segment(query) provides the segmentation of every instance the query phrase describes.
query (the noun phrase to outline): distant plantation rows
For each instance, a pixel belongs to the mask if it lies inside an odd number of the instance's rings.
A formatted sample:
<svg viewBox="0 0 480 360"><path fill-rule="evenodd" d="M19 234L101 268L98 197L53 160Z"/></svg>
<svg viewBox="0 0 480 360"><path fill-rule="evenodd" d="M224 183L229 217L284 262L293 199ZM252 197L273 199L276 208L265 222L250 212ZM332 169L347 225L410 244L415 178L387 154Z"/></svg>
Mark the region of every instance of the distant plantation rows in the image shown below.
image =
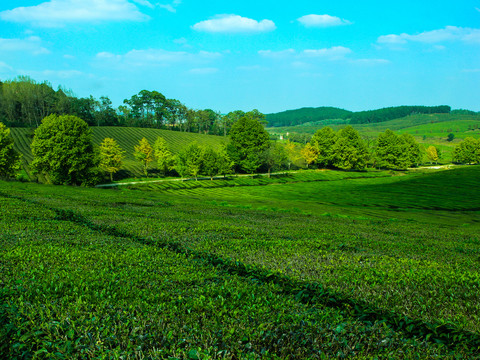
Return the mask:
<svg viewBox="0 0 480 360"><path fill-rule="evenodd" d="M198 142L199 144L211 146L217 148L228 140L223 137L191 133L177 132L159 129L141 128L105 127L92 127L92 141L98 146L105 137L110 137L115 139L126 152L123 168L123 177L134 177L142 175L142 166L133 156L134 147L143 136L153 144L158 136L162 136L167 141L168 145L175 153L181 150L187 144L194 142ZM15 142L15 149L22 154L24 161L23 168L31 178L35 178L31 173L30 164L33 159L30 147L33 137L33 130L28 128L12 128L11 132ZM156 169L155 163L151 163L150 168L154 173Z"/></svg>

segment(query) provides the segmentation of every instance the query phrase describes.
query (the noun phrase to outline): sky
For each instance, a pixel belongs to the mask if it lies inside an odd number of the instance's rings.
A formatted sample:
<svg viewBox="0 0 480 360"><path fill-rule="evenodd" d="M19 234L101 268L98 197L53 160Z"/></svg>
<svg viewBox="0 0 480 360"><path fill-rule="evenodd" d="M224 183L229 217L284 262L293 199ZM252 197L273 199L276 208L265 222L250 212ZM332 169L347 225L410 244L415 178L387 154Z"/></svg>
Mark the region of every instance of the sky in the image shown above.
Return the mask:
<svg viewBox="0 0 480 360"><path fill-rule="evenodd" d="M116 107L143 89L159 91L168 98L176 98L192 109L211 109L225 113L238 109L246 111L257 109L265 114L304 107L333 106L355 111L402 105L449 105L456 109L461 108L480 111L480 0L408 0L392 2L376 0L297 1L275 0L217 0L2 0L0 4L0 81L11 80L20 75L27 75L39 82L48 81L56 88L60 85L71 90L77 97L108 96Z"/></svg>

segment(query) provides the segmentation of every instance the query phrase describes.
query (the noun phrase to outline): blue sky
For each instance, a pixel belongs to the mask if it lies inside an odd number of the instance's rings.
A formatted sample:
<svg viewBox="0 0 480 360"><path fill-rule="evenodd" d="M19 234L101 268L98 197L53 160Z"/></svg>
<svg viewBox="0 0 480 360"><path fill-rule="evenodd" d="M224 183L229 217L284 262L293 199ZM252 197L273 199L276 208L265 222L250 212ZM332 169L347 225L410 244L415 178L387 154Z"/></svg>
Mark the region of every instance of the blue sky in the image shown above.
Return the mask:
<svg viewBox="0 0 480 360"><path fill-rule="evenodd" d="M351 110L361 110L400 105L436 105L443 104L480 111L480 0L443 1L413 0L390 2L376 0L354 1L268 0L264 1L132 0L3 0L0 4L0 80L8 80L20 75L28 75L38 81L48 80L56 87L61 85L72 90L79 97L108 95L116 106L143 89L161 91L166 97L178 99L189 107L197 109L209 108L225 113L236 109L249 110L256 108L265 113L275 112L308 106L335 106Z"/></svg>

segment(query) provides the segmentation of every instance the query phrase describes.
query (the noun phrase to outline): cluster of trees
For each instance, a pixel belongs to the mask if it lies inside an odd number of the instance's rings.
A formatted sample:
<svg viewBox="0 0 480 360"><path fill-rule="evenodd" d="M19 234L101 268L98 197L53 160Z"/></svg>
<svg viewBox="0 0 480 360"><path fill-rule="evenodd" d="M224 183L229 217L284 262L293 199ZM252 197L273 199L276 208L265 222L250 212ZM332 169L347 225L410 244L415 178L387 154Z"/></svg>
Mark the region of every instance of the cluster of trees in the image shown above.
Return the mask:
<svg viewBox="0 0 480 360"><path fill-rule="evenodd" d="M421 159L420 147L416 142L412 135L406 134L398 135L389 130L379 135L372 153L370 153L367 144L353 127L348 126L336 132L329 127L324 127L316 132L309 143L302 149L302 154L306 162L307 166L314 165L323 168L351 169L360 170L365 169L369 163L378 168L389 169L403 169L417 165Z"/></svg>
<svg viewBox="0 0 480 360"><path fill-rule="evenodd" d="M480 140L476 140L475 138L471 137L467 137L455 147L453 157L453 161L457 163L466 164L471 164L480 163Z"/></svg>
<svg viewBox="0 0 480 360"><path fill-rule="evenodd" d="M16 173L20 167L20 156L14 149L14 144L13 140L10 135L10 130L4 124L0 122L0 178L7 179L15 176Z"/></svg>
<svg viewBox="0 0 480 360"><path fill-rule="evenodd" d="M223 115L210 109L193 110L189 108L176 99L169 99L159 92L144 90L124 101L122 105L117 108L112 107L112 101L106 96L101 96L98 100L92 96L81 98L76 97L71 91L60 87L56 92L48 81L39 83L26 76L20 76L13 80L0 82L0 121L8 126L23 127L38 127L42 119L52 114L65 115L73 115L82 119L90 126L117 126L148 127L226 136L234 122L246 113L239 110Z"/></svg>

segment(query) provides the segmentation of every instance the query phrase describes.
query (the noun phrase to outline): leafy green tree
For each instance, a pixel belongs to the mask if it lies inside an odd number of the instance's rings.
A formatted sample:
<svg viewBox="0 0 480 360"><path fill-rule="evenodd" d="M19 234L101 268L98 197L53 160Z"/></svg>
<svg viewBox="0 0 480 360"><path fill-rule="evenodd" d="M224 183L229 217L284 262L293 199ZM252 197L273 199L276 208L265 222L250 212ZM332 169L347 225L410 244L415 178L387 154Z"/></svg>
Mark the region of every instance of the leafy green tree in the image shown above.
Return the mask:
<svg viewBox="0 0 480 360"><path fill-rule="evenodd" d="M410 134L405 133L400 136L400 140L402 149L402 156L400 157L401 161L400 166L402 168L407 168L411 167L416 166L421 162L421 152L419 144L416 142L414 137Z"/></svg>
<svg viewBox="0 0 480 360"><path fill-rule="evenodd" d="M329 127L324 127L316 132L311 139L310 143L316 153L316 157L315 162L319 167L326 168L332 167L334 164L334 151L333 147L337 140L337 135L333 129Z"/></svg>
<svg viewBox="0 0 480 360"><path fill-rule="evenodd" d="M375 149L376 167L386 169L391 169L398 168L398 160L401 155L401 151L400 140L396 134L388 128L385 132L378 135L377 142Z"/></svg>
<svg viewBox="0 0 480 360"><path fill-rule="evenodd" d="M234 163L230 158L227 151L227 147L223 144L222 146L218 152L219 162L219 168L218 173L221 175L225 176L232 173L233 169Z"/></svg>
<svg viewBox="0 0 480 360"><path fill-rule="evenodd" d="M170 171L174 168L174 161L175 163L174 157L170 150L169 150L166 142L164 138L160 136L158 136L154 144L154 155L157 160L158 168L163 176L164 176Z"/></svg>
<svg viewBox="0 0 480 360"><path fill-rule="evenodd" d="M480 144L477 140L472 137L467 137L455 147L454 152L453 158L454 162L465 164L471 164L475 163L480 162Z"/></svg>
<svg viewBox="0 0 480 360"><path fill-rule="evenodd" d="M439 157L438 156L437 149L434 147L436 146L429 146L426 150L426 154L430 162L434 162L437 163Z"/></svg>
<svg viewBox="0 0 480 360"><path fill-rule="evenodd" d="M14 149L14 144L13 140L10 136L10 130L4 124L0 122L0 178L7 178L14 177L16 173L20 167L20 156Z"/></svg>
<svg viewBox="0 0 480 360"><path fill-rule="evenodd" d="M185 151L187 171L189 175L193 176L197 181L198 176L202 169L203 163L203 149L198 144L194 142L187 147Z"/></svg>
<svg viewBox="0 0 480 360"><path fill-rule="evenodd" d="M40 172L49 176L50 180L53 184L61 184L90 185L95 183L99 180L95 172L98 165L98 159L95 154L91 139L91 131L86 122L76 116L68 115L56 116L58 115L50 115L42 120L42 124L35 130L34 137L31 146L33 156L32 167L36 173Z"/></svg>
<svg viewBox="0 0 480 360"><path fill-rule="evenodd" d="M234 161L236 166L242 170L251 174L255 172L261 164L260 154L269 146L269 136L263 126L260 122L262 118L261 114L256 111L252 111L239 119L232 127L229 134L231 140L228 145L228 153L230 158Z"/></svg>
<svg viewBox="0 0 480 360"><path fill-rule="evenodd" d="M139 144L134 146L134 151L133 155L138 161L142 163L145 176L148 176L148 163L149 163L155 160L154 159L153 149L147 139L144 136L139 142Z"/></svg>
<svg viewBox="0 0 480 360"><path fill-rule="evenodd" d="M183 150L176 154L175 158L174 167L174 168L183 180L188 174L187 155L185 150Z"/></svg>
<svg viewBox="0 0 480 360"><path fill-rule="evenodd" d="M112 138L105 138L100 145L99 152L99 156L100 160L99 167L104 171L109 173L110 177L110 181L113 181L113 174L117 172L121 169L124 157L125 151L123 151L117 142Z"/></svg>
<svg viewBox="0 0 480 360"><path fill-rule="evenodd" d="M221 166L221 159L218 152L214 149L209 146L203 149L202 160L202 173L208 176L213 180L213 177L219 174Z"/></svg>
<svg viewBox="0 0 480 360"><path fill-rule="evenodd" d="M263 162L267 168L268 172L269 179L271 175L271 171L280 168L287 163L287 155L284 147L282 144L274 142L275 143L271 143L269 147L263 151L262 156Z"/></svg>
<svg viewBox="0 0 480 360"><path fill-rule="evenodd" d="M342 169L353 169L358 170L365 169L366 167L369 156L368 150L364 142L355 129L351 126L347 126L338 132L336 141L332 148L333 156L333 166Z"/></svg>
<svg viewBox="0 0 480 360"><path fill-rule="evenodd" d="M447 138L447 142L448 141L450 142L454 140L455 136L453 133L449 133Z"/></svg>
<svg viewBox="0 0 480 360"><path fill-rule="evenodd" d="M420 148L411 134L403 134L399 136L390 130L386 130L385 132L378 135L377 142L375 149L376 166L379 168L394 169L403 169L414 166L420 162L421 154Z"/></svg>
<svg viewBox="0 0 480 360"><path fill-rule="evenodd" d="M317 154L315 148L310 144L312 143L307 143L303 148L301 151L301 154L307 166L308 169L309 165L313 164L317 158Z"/></svg>

